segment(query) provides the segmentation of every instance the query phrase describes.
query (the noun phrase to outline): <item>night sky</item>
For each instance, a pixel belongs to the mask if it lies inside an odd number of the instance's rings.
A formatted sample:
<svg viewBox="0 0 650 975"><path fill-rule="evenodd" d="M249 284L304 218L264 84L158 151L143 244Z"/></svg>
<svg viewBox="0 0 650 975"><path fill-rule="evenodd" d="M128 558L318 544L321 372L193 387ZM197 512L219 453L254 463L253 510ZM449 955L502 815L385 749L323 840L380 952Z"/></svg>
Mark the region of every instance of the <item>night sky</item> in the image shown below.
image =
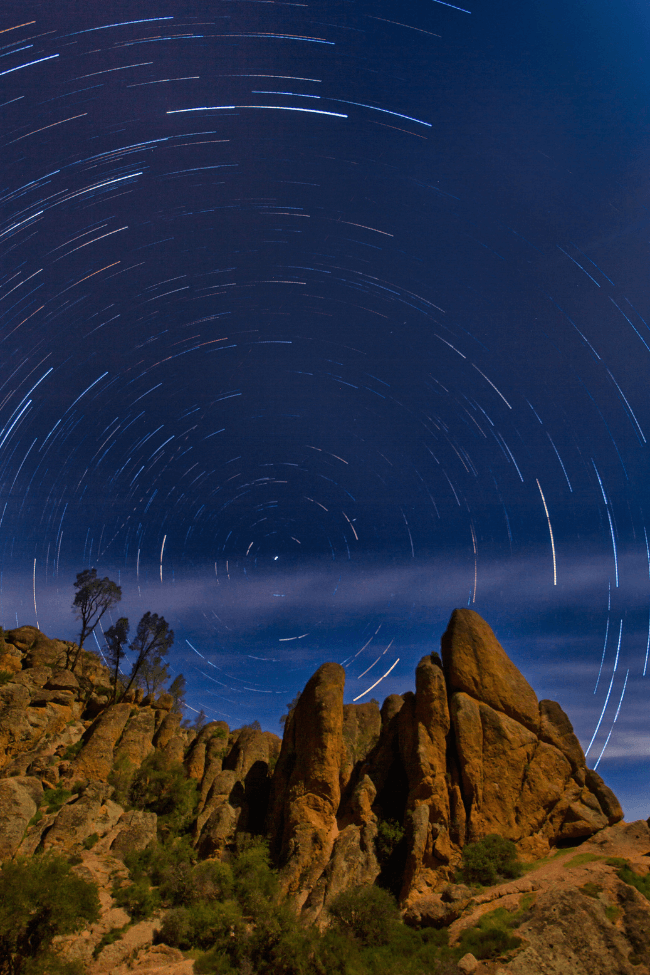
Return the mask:
<svg viewBox="0 0 650 975"><path fill-rule="evenodd" d="M70 609L74 574L90 566L120 582L132 630L144 611L161 612L176 631L170 669L188 678L188 706L235 726L257 719L270 731L314 670L327 659L345 664L347 702L411 689L415 664L438 644L453 607L469 606L483 615L538 694L566 708L589 758L622 801L627 820L647 815L650 568L650 470L649 115L649 6L633 0L531 4L469 0L466 8L436 1L359 0L34 3L20 1L0 10L1 246L0 317L0 623L37 625L50 636L72 639L79 633Z"/></svg>

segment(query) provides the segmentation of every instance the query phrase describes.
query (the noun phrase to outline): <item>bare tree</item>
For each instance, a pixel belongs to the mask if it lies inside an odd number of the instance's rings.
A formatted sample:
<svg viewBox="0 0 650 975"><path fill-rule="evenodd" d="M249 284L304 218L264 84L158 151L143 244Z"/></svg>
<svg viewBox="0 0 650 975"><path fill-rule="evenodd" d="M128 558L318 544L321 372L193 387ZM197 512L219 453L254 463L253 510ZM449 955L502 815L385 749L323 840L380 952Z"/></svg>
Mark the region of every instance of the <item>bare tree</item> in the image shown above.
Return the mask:
<svg viewBox="0 0 650 975"><path fill-rule="evenodd" d="M73 587L77 590L72 606L76 618L81 624L81 630L78 642L78 646L71 669L74 670L82 650L84 641L93 631L105 613L121 600L122 588L107 577L101 579L97 578L97 572L95 568L78 573Z"/></svg>
<svg viewBox="0 0 650 975"><path fill-rule="evenodd" d="M125 646L128 636L129 626L129 622L127 618L122 617L111 627L104 632L106 642L105 646L107 662L111 671L111 679L113 687L113 694L112 701L115 702L117 695L117 689L119 677L120 665L125 656Z"/></svg>
<svg viewBox="0 0 650 975"><path fill-rule="evenodd" d="M121 696L121 701L136 679L144 663L159 659L166 655L174 640L174 634L163 617L147 612L140 620L135 637L130 646L131 651L137 655L132 667L128 682Z"/></svg>

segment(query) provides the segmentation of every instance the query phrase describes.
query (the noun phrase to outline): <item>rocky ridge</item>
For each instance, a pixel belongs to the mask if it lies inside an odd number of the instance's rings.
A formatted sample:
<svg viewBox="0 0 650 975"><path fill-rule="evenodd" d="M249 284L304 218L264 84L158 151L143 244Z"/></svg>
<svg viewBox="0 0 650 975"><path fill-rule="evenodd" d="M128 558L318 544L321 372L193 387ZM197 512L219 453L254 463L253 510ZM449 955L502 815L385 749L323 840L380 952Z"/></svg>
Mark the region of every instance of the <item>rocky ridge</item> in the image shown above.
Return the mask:
<svg viewBox="0 0 650 975"><path fill-rule="evenodd" d="M126 808L117 801L114 770L138 765L154 751L183 764L185 777L196 780L200 801L190 833L200 857L221 857L242 833L265 833L280 872L283 891L305 920L327 924L327 904L346 887L379 882L395 891L408 923L449 927L452 937L486 911L496 896L507 908L534 892L536 906L520 930L528 945L505 968L517 975L648 971L641 962L632 968L627 956L650 957L650 939L636 931L650 920L649 903L598 860L611 906L619 905L618 927L607 918L603 904L579 892L575 872L551 878L543 858L570 844L628 846L639 873L647 870L650 836L647 823L625 824L619 802L600 777L588 768L569 720L556 702L540 700L506 654L488 625L472 610L454 610L440 650L424 657L416 669L416 691L388 697L383 703L343 704L345 673L338 664L324 663L309 681L286 721L283 738L253 728L229 729L225 722L212 722L198 731L183 727L169 694L152 701L134 690L124 703L110 705L108 673L94 654L83 653L74 673L64 668L66 645L29 626L7 632L0 646L0 778L0 860L51 848L81 858L79 867L103 885L103 916L93 930L71 941L69 947L93 972L116 971L128 961L154 972L157 952L160 971L191 971L181 954L161 956L162 945L151 950L152 923L132 926L127 940L107 946L95 961L91 951L105 930L118 925L105 877L127 876L121 857L158 840L156 813ZM514 841L523 860L543 864L524 879L489 891L484 901L452 883L464 846L493 832ZM565 921L565 911L581 911L583 930L604 920L612 927L601 967L583 966L570 944L559 961L543 939ZM379 855L378 835L386 822L397 824L404 836L388 859ZM57 786L75 791L58 810L43 813L43 791ZM472 971L495 971L494 964L482 962ZM633 947L644 936L649 944L642 950Z"/></svg>

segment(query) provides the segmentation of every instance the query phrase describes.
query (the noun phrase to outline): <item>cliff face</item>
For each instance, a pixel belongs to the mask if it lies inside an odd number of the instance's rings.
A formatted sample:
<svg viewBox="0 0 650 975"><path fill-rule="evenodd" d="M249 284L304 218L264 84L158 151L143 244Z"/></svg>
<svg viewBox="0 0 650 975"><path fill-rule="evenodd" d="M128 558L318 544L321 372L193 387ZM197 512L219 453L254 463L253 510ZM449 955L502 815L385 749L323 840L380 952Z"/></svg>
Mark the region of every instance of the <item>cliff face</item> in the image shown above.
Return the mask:
<svg viewBox="0 0 650 975"><path fill-rule="evenodd" d="M436 653L421 659L416 671L416 692L388 698L380 714L372 705L343 705L343 670L330 663L323 666L307 685L288 723L273 783L268 831L283 870L287 892L296 895L308 916L314 916L346 885L377 880L382 870L374 851L379 822L394 819L406 829L400 864L399 898L407 908L451 877L464 845L494 832L514 841L524 859L540 858L561 841L583 839L624 818L618 801L599 776L586 768L583 752L566 715L555 701L538 701L532 688L507 656L488 625L472 610L455 610L442 640L442 661ZM367 728L363 746L352 753L352 737L346 729L361 724ZM322 711L327 713L326 726L318 719Z"/></svg>
<svg viewBox="0 0 650 975"><path fill-rule="evenodd" d="M459 916L441 901L466 844L494 832L515 842L523 859L538 860L563 841L588 839L623 819L616 796L587 765L568 718L556 702L540 701L476 612L455 609L442 640L441 652L425 656L416 667L416 691L387 697L381 709L374 703L344 705L344 669L335 663L324 663L310 680L288 718L282 738L250 727L231 731L224 722L213 722L198 731L182 727L168 694L153 702L132 691L125 703L109 705L108 672L92 654L84 654L75 673L63 669L66 645L26 626L6 634L0 646L0 667L6 679L0 687L0 859L51 847L76 854L95 833L93 852L118 857L157 840L156 813L121 806L117 772L136 768L152 753L183 764L185 777L197 782L198 804L190 833L200 857L220 857L242 833L266 833L286 894L308 921L324 917L323 910L342 889L378 881L394 890L407 916L422 924ZM57 786L76 791L60 808L35 817L46 790ZM387 848L385 838L388 823L400 841Z"/></svg>

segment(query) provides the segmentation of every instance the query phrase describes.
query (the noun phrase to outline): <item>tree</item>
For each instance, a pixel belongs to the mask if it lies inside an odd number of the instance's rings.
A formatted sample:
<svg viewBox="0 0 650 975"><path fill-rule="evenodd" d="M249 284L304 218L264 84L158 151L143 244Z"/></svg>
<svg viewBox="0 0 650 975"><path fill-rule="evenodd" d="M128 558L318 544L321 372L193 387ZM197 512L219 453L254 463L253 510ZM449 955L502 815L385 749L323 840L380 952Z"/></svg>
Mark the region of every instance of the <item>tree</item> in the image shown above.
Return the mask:
<svg viewBox="0 0 650 975"><path fill-rule="evenodd" d="M93 568L77 574L74 587L77 591L72 606L76 618L81 624L81 630L76 654L71 669L74 670L82 650L84 641L93 631L105 613L121 600L122 588L105 576L102 580L97 577L97 570Z"/></svg>
<svg viewBox="0 0 650 975"><path fill-rule="evenodd" d="M87 881L73 873L69 864L61 857L51 853L45 853L36 857L5 862L0 873L0 974L5 975L19 975L36 970L58 972L74 971L73 966L59 960L50 949L55 936L69 934L99 919L100 907L96 883Z"/></svg>
<svg viewBox="0 0 650 975"><path fill-rule="evenodd" d="M142 664L134 681L135 685L143 688L149 696L153 698L159 690L165 687L170 675L167 663L163 662L162 657L158 655L150 659L145 659Z"/></svg>
<svg viewBox="0 0 650 975"><path fill-rule="evenodd" d="M173 680L169 688L169 692L172 697L174 702L172 708L173 713L181 714L185 705L186 680L183 674L179 673Z"/></svg>
<svg viewBox="0 0 650 975"><path fill-rule="evenodd" d="M160 659L166 654L173 643L174 635L164 617L148 612L143 615L139 623L135 637L130 646L131 651L136 655L128 682L121 696L122 700L133 684L145 662L151 663L156 658Z"/></svg>
<svg viewBox="0 0 650 975"><path fill-rule="evenodd" d="M111 679L113 687L113 703L115 702L117 694L117 689L119 677L120 665L126 654L124 648L127 640L129 628L129 623L128 618L122 617L111 627L104 633L106 642L105 646L107 662L111 671Z"/></svg>

